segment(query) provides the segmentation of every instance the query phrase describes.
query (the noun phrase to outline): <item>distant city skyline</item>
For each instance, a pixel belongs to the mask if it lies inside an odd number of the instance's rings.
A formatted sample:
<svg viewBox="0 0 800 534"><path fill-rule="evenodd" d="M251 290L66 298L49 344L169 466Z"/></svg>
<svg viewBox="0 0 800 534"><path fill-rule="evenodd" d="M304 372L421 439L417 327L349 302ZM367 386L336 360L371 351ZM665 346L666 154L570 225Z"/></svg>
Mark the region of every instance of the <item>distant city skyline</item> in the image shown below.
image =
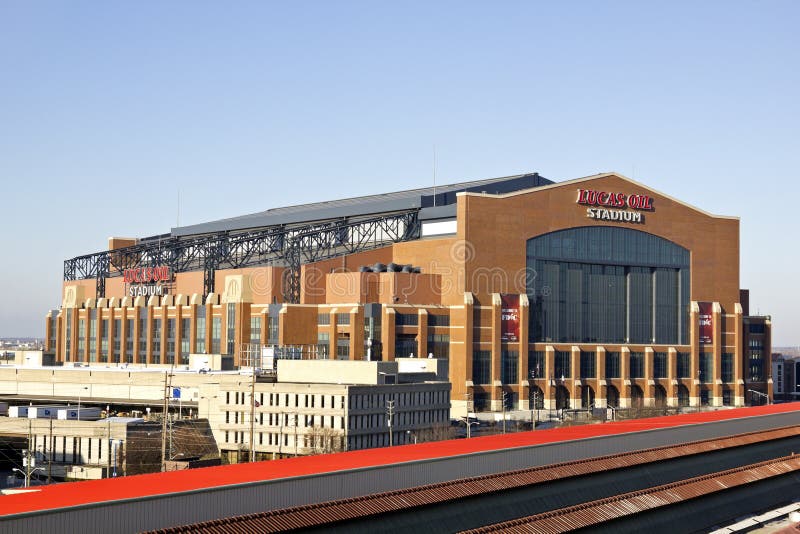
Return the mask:
<svg viewBox="0 0 800 534"><path fill-rule="evenodd" d="M714 214L740 216L741 287L751 289L751 312L773 316L775 346L800 346L794 306L800 294L794 267L800 260L800 251L784 242L796 227L799 116L796 24L800 10L797 2L673 2L662 6L630 2L561 4L517 2L495 5L473 2L374 4L359 2L296 4L241 2L233 6L182 2L141 5L43 2L0 3L0 143L0 175L5 203L0 266L0 336L44 337L45 313L60 306L63 260L106 249L108 236L140 237L165 233L178 224L192 224L279 207L433 185L435 146L437 184L537 171L555 182L613 170Z"/></svg>

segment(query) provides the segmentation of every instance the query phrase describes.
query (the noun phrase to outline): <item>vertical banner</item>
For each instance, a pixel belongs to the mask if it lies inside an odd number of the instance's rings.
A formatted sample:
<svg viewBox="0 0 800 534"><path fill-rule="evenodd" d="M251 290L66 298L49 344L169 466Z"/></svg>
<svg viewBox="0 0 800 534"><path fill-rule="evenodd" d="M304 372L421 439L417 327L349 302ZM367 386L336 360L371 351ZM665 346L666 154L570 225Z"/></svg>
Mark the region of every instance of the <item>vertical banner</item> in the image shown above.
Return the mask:
<svg viewBox="0 0 800 534"><path fill-rule="evenodd" d="M519 338L519 295L515 294L501 294L501 342L517 342Z"/></svg>
<svg viewBox="0 0 800 534"><path fill-rule="evenodd" d="M698 302L699 310L698 316L699 336L699 340L700 344L711 344L713 341L713 324L712 320L713 304L710 302Z"/></svg>

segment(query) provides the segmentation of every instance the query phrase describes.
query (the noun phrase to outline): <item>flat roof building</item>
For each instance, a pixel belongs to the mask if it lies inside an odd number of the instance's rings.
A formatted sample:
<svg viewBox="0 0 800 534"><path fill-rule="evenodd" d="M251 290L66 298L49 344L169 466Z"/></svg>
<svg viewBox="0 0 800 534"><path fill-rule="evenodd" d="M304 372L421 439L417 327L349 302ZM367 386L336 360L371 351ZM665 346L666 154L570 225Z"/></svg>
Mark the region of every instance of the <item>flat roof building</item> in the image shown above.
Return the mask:
<svg viewBox="0 0 800 534"><path fill-rule="evenodd" d="M284 208L181 228L160 236L109 240L109 250L65 260L62 306L47 316L47 347L60 362L127 363L137 366L187 366L190 354L223 354L242 366L245 346L271 346L293 352L299 359L392 360L413 355L447 360L454 405L471 410L500 410L505 400L508 408L566 408L614 406L740 406L748 402L748 389L770 394L771 318L750 316L739 283L739 218L713 215L613 172L558 183L530 174Z"/></svg>

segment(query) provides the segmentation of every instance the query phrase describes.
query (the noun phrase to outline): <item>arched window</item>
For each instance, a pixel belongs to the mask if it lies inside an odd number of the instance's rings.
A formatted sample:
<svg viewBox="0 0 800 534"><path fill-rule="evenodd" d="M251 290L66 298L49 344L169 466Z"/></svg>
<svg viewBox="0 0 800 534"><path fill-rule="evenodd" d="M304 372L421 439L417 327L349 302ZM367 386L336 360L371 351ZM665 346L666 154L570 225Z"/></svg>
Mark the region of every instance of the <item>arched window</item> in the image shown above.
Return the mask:
<svg viewBox="0 0 800 534"><path fill-rule="evenodd" d="M622 227L595 226L574 228L549 233L527 240L527 292L531 305L529 336L532 342L582 342L688 344L690 283L690 255L688 250L666 239L640 231Z"/></svg>

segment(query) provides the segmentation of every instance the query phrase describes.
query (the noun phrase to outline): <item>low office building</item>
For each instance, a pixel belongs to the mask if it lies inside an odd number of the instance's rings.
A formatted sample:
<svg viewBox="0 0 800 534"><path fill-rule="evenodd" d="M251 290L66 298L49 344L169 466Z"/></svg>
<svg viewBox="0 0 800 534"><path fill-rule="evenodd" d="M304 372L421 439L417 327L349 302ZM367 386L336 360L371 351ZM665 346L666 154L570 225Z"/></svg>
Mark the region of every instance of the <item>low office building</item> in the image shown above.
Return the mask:
<svg viewBox="0 0 800 534"><path fill-rule="evenodd" d="M217 439L221 450L233 458L241 459L252 445L256 459L315 454L387 446L449 437L450 419L450 383L436 379L436 372L416 371L413 382L405 382L409 376L398 372L399 362L382 362L279 360L277 382L235 383L220 384L219 396L209 403L212 426L220 434ZM254 402L250 395L251 390L255 392ZM205 415L201 404L200 417Z"/></svg>
<svg viewBox="0 0 800 534"><path fill-rule="evenodd" d="M93 479L161 471L162 424L158 422L146 422L142 418L122 417L111 417L95 421L0 417L0 435L5 443L17 443L20 447L2 451L12 457L12 464L24 472L29 460L33 467L35 476L41 479L68 480ZM218 457L218 450L206 421L190 420L177 420L168 425L166 459L177 459L204 456Z"/></svg>
<svg viewBox="0 0 800 534"><path fill-rule="evenodd" d="M448 359L454 404L500 411L504 402L510 408L573 408L595 406L740 406L749 401L749 390L772 395L769 362L771 318L750 316L739 278L739 219L711 214L620 175L609 173L555 183L535 173L268 210L260 213L172 229L169 234L140 238L111 238L107 250L65 260L62 305L46 317L46 343L58 361L107 364L188 365L190 353L227 355L240 366L244 345L298 346L303 357L390 361L413 354Z"/></svg>

